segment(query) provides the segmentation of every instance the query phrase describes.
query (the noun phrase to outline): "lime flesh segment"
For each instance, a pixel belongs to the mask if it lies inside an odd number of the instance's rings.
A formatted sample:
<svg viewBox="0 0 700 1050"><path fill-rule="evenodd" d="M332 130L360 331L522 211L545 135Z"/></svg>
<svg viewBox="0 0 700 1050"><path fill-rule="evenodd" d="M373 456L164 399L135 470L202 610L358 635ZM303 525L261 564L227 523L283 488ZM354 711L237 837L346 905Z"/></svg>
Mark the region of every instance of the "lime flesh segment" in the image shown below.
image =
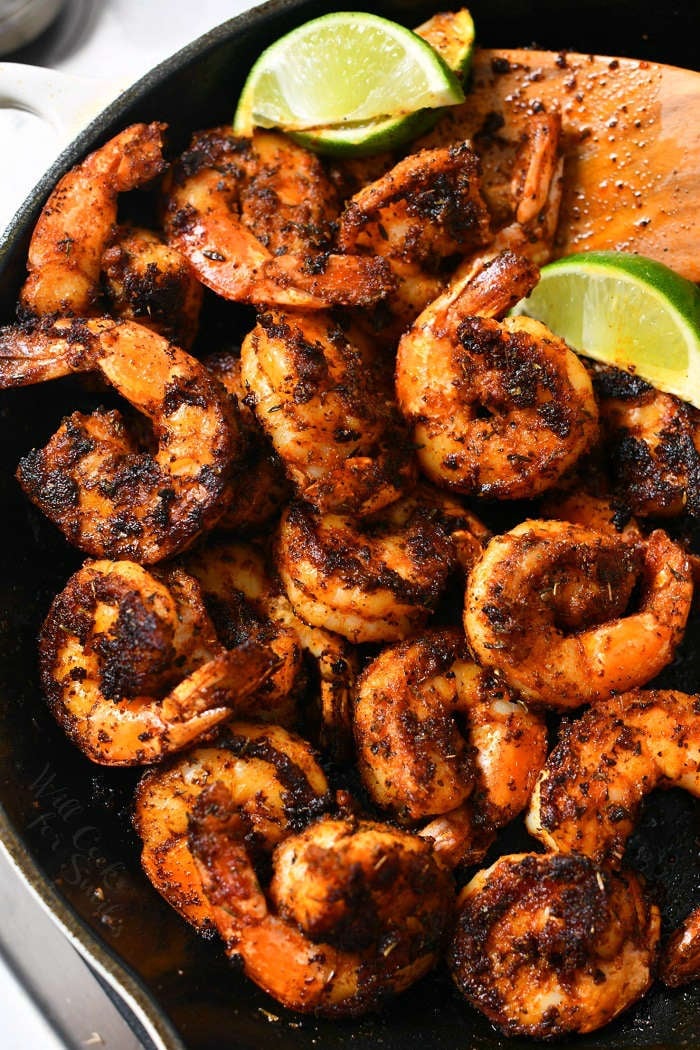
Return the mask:
<svg viewBox="0 0 700 1050"><path fill-rule="evenodd" d="M234 129L245 134L255 125L281 128L286 131L305 131L347 124L357 125L380 118L397 118L420 109L441 107L463 101L464 94L459 80L431 46L410 30L386 19L366 12L336 12L305 23L271 45L256 61L244 86L234 122Z"/></svg>
<svg viewBox="0 0 700 1050"><path fill-rule="evenodd" d="M513 309L512 315L525 314L541 321L582 355L636 374L657 388L700 408L700 291L697 286L655 260L623 252L592 252L572 255L542 267L539 283L530 295Z"/></svg>

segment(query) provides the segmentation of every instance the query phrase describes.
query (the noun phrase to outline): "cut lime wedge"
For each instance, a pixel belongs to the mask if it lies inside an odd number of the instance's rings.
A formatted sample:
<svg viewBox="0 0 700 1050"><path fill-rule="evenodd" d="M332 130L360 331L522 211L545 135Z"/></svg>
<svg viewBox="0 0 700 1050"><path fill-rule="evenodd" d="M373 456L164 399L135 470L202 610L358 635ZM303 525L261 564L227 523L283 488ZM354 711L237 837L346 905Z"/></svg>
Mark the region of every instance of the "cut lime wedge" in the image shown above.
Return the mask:
<svg viewBox="0 0 700 1050"><path fill-rule="evenodd" d="M475 41L475 27L473 19L468 9L464 8L453 12L440 12L417 28L415 32L430 44L452 70L463 82L469 74Z"/></svg>
<svg viewBox="0 0 700 1050"><path fill-rule="evenodd" d="M234 120L234 130L241 134L251 134L253 126L276 127L291 133L298 132L312 140L337 136L341 150L361 146L370 135L376 140L376 122L387 122L384 135L404 119L416 118L417 111L455 104L465 99L461 83L437 52L417 34L396 23L366 12L335 12L307 22L272 44L256 61L244 85ZM428 124L417 121L408 126L412 134L419 134Z"/></svg>
<svg viewBox="0 0 700 1050"><path fill-rule="evenodd" d="M529 297L521 301L512 311L512 315L525 314L541 321L576 351L595 360L635 373L658 389L672 394L700 408L700 291L696 285L659 262L631 253L610 251L582 253L565 257L542 268L540 281Z"/></svg>

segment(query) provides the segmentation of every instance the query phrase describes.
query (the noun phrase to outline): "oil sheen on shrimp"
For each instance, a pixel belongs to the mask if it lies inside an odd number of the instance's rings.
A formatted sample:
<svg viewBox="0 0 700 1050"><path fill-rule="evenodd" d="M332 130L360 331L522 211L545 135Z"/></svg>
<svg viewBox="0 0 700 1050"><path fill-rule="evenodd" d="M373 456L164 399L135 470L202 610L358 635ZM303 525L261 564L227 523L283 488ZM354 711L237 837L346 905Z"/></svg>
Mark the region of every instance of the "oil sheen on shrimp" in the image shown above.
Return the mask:
<svg viewBox="0 0 700 1050"><path fill-rule="evenodd" d="M370 798L402 824L422 826L420 834L433 841L437 856L444 864L475 863L482 859L497 830L515 818L526 806L536 778L546 759L547 735L544 720L513 699L496 677L469 661L464 635L457 629L439 629L386 648L368 664L359 678L353 714L359 771Z"/></svg>
<svg viewBox="0 0 700 1050"><path fill-rule="evenodd" d="M647 683L671 661L683 637L692 602L693 586L688 555L659 528L639 542L564 521L531 519L492 539L470 574L466 589L464 625L471 649L482 664L500 671L511 686L530 700L561 710L571 709Z"/></svg>
<svg viewBox="0 0 700 1050"><path fill-rule="evenodd" d="M119 226L106 244L101 263L105 297L111 314L121 319L132 320L152 329L184 349L190 349L197 335L203 297L203 287L194 275L182 255L166 244L161 234L146 228L130 226Z"/></svg>
<svg viewBox="0 0 700 1050"><path fill-rule="evenodd" d="M99 410L89 415L77 412L66 418L45 448L32 450L21 460L17 476L26 494L78 549L96 557L127 558L152 564L179 551L216 522L226 509L234 467L242 449L240 429L224 392L200 362L150 330L133 322L103 319L50 321L0 329L0 388L27 385L75 373L96 372L150 422L157 449L153 452L142 449L129 432L119 412Z"/></svg>
<svg viewBox="0 0 700 1050"><path fill-rule="evenodd" d="M149 183L162 173L166 166L162 153L165 125L160 123L130 125L68 172L58 183L45 205L32 235L28 255L28 276L20 294L20 304L25 313L36 316L63 315L86 316L98 311L100 289L100 275L102 255L117 219L117 195Z"/></svg>
<svg viewBox="0 0 700 1050"><path fill-rule="evenodd" d="M366 305L383 298L394 285L388 265L381 259L338 254L331 247L331 225L337 214L335 191L318 158L278 132L256 131L252 139L236 137L227 126L198 132L179 161L173 167L166 200L164 223L169 242L186 257L203 284L225 299L319 310L333 304Z"/></svg>
<svg viewBox="0 0 700 1050"><path fill-rule="evenodd" d="M590 446L597 436L598 413L590 378L580 359L542 324L529 318L495 319L531 290L539 277L535 268L522 257L506 250L449 288L431 303L399 341L396 365L396 395L401 409L412 430L421 469L436 484L465 494L498 499L530 498L553 486Z"/></svg>
<svg viewBox="0 0 700 1050"><path fill-rule="evenodd" d="M584 853L599 863L620 864L628 837L634 828L643 799L655 788L678 787L700 797L700 697L673 690L639 689L600 701L577 720L566 724L537 781L527 817L528 830L550 850Z"/></svg>
<svg viewBox="0 0 700 1050"><path fill-rule="evenodd" d="M425 625L457 561L456 550L451 540L429 509L413 507L408 519L402 511L401 500L359 523L355 519L339 514L321 514L308 504L293 502L284 510L278 535L276 564L287 595L296 613L309 624L326 627L354 643L400 640Z"/></svg>
<svg viewBox="0 0 700 1050"><path fill-rule="evenodd" d="M540 1039L593 1031L608 1023L644 995L654 979L661 917L634 873L600 870L585 856L553 854L515 854L501 857L489 868L476 874L458 897L457 923L446 958L455 983L469 1002L488 1017L507 1036L523 1035Z"/></svg>
<svg viewBox="0 0 700 1050"><path fill-rule="evenodd" d="M237 814L244 826L252 865L263 866L278 841L330 808L332 801L326 778L310 745L297 735L280 727L233 721L224 726L210 746L197 747L144 774L137 785L134 809L134 826L142 841L141 864L154 887L184 918L200 929L213 928L211 912L188 842L188 823L198 798L208 785L222 783L230 794L229 809Z"/></svg>
<svg viewBox="0 0 700 1050"><path fill-rule="evenodd" d="M105 765L139 765L153 762L192 744L235 712L250 713L248 703L277 661L268 646L253 642L228 652L218 640L202 602L197 581L176 569L155 576L133 561L87 561L69 580L52 604L41 629L39 642L41 683L51 711L71 741L93 761Z"/></svg>
<svg viewBox="0 0 700 1050"><path fill-rule="evenodd" d="M299 496L323 510L367 514L398 498L415 480L415 464L412 445L383 374L327 313L310 313L270 311L259 315L257 324L243 341L241 352L242 377L258 421L269 436Z"/></svg>
<svg viewBox="0 0 700 1050"><path fill-rule="evenodd" d="M241 958L246 975L285 1006L296 1011L331 1017L358 1016L411 986L436 964L443 946L454 893L449 874L436 862L428 842L387 825L354 819L323 817L280 843L273 854L273 879L265 895L251 864L244 838L246 825L231 811L230 794L220 783L207 790L196 804L189 839L217 929L230 956Z"/></svg>

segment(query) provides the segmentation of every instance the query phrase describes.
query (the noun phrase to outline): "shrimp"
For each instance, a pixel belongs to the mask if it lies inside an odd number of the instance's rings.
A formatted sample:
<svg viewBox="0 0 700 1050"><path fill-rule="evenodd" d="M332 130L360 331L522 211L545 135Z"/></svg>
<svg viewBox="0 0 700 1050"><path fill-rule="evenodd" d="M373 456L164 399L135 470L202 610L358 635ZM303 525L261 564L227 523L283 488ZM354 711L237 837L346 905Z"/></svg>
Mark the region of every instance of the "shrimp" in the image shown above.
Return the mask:
<svg viewBox="0 0 700 1050"><path fill-rule="evenodd" d="M578 719L563 726L557 746L552 750L537 781L527 816L527 829L550 850L584 853L597 863L620 864L627 839L633 830L643 798L657 787L680 787L700 797L700 695L691 696L674 690L637 690L600 701Z"/></svg>
<svg viewBox="0 0 700 1050"><path fill-rule="evenodd" d="M437 857L447 865L481 861L498 828L510 822L525 808L536 778L546 759L547 734L544 720L516 701L492 674L482 671L468 659L464 636L457 629L441 629L386 648L363 670L358 682L354 718L359 773L372 800L403 824L422 824L420 834L433 841ZM466 731L456 720L461 717L467 721Z"/></svg>
<svg viewBox="0 0 700 1050"><path fill-rule="evenodd" d="M326 778L310 745L299 736L283 728L236 721L226 723L210 746L195 748L142 775L135 794L134 825L142 841L141 864L151 883L178 913L200 930L214 929L212 915L188 841L188 823L197 800L208 784L224 784L231 795L230 809L238 814L246 829L246 838L252 861L258 868L264 866L277 843L286 835L301 828L313 818L330 809L332 801Z"/></svg>
<svg viewBox="0 0 700 1050"><path fill-rule="evenodd" d="M28 275L20 294L20 309L32 316L64 315L85 316L98 312L102 254L117 218L117 199L119 194L149 184L166 169L162 153L165 123L130 125L73 168L59 181L44 207L31 238L28 254Z"/></svg>
<svg viewBox="0 0 700 1050"><path fill-rule="evenodd" d="M315 310L334 304L360 306L375 302L386 295L395 283L387 265L381 258L344 255L334 252L331 242L331 226L336 214L335 191L318 158L278 132L256 131L252 139L237 138L229 128L222 127L196 133L187 151L173 167L164 208L164 226L170 244L186 257L201 282L225 299Z"/></svg>
<svg viewBox="0 0 700 1050"><path fill-rule="evenodd" d="M327 314L269 312L259 315L257 325L244 339L241 351L242 377L256 416L280 456L298 496L325 510L367 514L398 498L415 481L415 463L412 446L383 375L348 338L344 331Z"/></svg>
<svg viewBox="0 0 700 1050"><path fill-rule="evenodd" d="M191 272L183 257L166 243L160 233L144 228L120 225L108 242L103 253L101 263L106 299L109 306L109 313L122 319L137 321L155 331L184 349L190 349L196 338L203 297L203 287Z"/></svg>
<svg viewBox="0 0 700 1050"><path fill-rule="evenodd" d="M499 670L509 684L528 700L559 710L571 709L647 683L671 661L683 637L692 602L693 586L688 556L663 530L656 530L640 542L561 521L529 519L491 541L470 574L465 594L464 626L471 650L482 665ZM634 608L628 608L635 588L639 591Z"/></svg>
<svg viewBox="0 0 700 1050"><path fill-rule="evenodd" d="M501 322L493 320L531 290L538 278L537 270L522 257L505 250L452 286L429 306L399 341L396 364L396 394L400 408L412 431L420 466L429 479L446 489L487 498L512 499L532 497L553 486L577 461L597 437L598 415L590 377L579 358L541 323L525 317L508 318Z"/></svg>
<svg viewBox="0 0 700 1050"><path fill-rule="evenodd" d="M151 422L157 451L141 451L118 412L75 413L65 419L45 448L32 450L20 461L17 477L25 493L77 548L95 557L128 558L150 565L181 550L217 521L225 509L242 445L239 427L223 392L199 361L137 323L103 318L63 320L0 329L0 388L26 385L76 373L97 372Z"/></svg>
<svg viewBox="0 0 700 1050"><path fill-rule="evenodd" d="M700 518L700 411L675 397L657 390L637 377L600 365L591 365L594 387L600 409L602 426L616 497L639 517L675 517L685 512L695 518Z"/></svg>
<svg viewBox="0 0 700 1050"><path fill-rule="evenodd" d="M185 568L199 580L205 594L220 594L219 603L224 602L224 609L236 608L239 603L250 607L255 615L272 626L282 638L293 637L307 656L308 684L313 701L310 709L304 712L310 728L320 745L336 759L350 758L352 746L352 731L350 708L358 662L355 652L345 639L321 626L310 626L296 615L277 577L269 571L267 554L260 546L219 538L189 553L184 560ZM279 671L285 673L286 662ZM290 686L294 695L299 690Z"/></svg>
<svg viewBox="0 0 700 1050"><path fill-rule="evenodd" d="M194 579L174 569L159 578L132 561L88 561L71 576L61 593L55 597L42 626L39 638L41 683L52 713L69 737L92 761L105 765L137 765L155 762L174 751L189 746L235 711L247 711L247 702L275 666L276 658L264 644L249 644L227 652L217 638Z"/></svg>
<svg viewBox="0 0 700 1050"><path fill-rule="evenodd" d="M686 920L671 936L663 949L659 976L668 987L678 987L695 980L700 980L700 908L696 908Z"/></svg>
<svg viewBox="0 0 700 1050"><path fill-rule="evenodd" d="M407 519L399 502L359 524L352 518L338 514L321 514L308 504L292 502L282 515L277 542L276 565L286 593L297 615L310 624L325 627L356 643L400 640L425 625L457 562L454 545L428 508L413 508Z"/></svg>
<svg viewBox="0 0 700 1050"><path fill-rule="evenodd" d="M218 379L229 395L239 420L244 439L244 451L240 470L245 476L245 485L237 486L224 513L217 523L217 528L241 535L249 535L270 527L291 495L292 487L286 476L284 465L248 403L248 394L242 381L240 357L228 352L222 351L205 356L202 361L208 371Z"/></svg>
<svg viewBox="0 0 700 1050"><path fill-rule="evenodd" d="M454 893L449 874L436 862L428 842L384 824L345 818L322 817L302 831L284 838L273 854L273 878L265 895L252 867L245 841L245 825L231 809L231 793L220 783L204 791L195 807L189 841L218 932L224 941L228 956L241 958L246 975L285 1006L296 1011L331 1017L356 1016L378 1007L384 1000L409 988L435 965L443 945Z"/></svg>
<svg viewBox="0 0 700 1050"><path fill-rule="evenodd" d="M481 196L478 160L468 141L436 149L413 152L359 191L347 202L339 220L338 243L345 252L370 252L388 260L398 285L373 313L369 328L375 340L394 343L404 329L442 290L456 259L471 254L490 240L489 216Z"/></svg>
<svg viewBox="0 0 700 1050"><path fill-rule="evenodd" d="M470 1003L488 1017L507 1036L525 1035L539 1039L595 1031L640 999L652 984L660 934L659 908L648 900L644 887L632 872L614 872L597 869L590 859L574 854L514 854L500 857L492 866L477 873L459 895L456 928L446 956L454 982Z"/></svg>

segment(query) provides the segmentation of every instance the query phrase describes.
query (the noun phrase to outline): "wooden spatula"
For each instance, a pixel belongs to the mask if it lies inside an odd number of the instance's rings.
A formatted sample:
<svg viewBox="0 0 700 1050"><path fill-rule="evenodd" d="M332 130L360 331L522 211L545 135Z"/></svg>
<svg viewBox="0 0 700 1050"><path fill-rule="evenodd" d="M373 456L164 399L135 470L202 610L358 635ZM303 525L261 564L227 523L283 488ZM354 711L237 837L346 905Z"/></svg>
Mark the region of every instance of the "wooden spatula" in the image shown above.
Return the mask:
<svg viewBox="0 0 700 1050"><path fill-rule="evenodd" d="M467 102L448 111L435 131L442 137L471 138L480 143L486 183L495 201L507 178L509 145L518 140L533 110L559 108L562 115L565 157L564 190L555 248L556 257L586 250L627 249L660 260L691 280L700 281L700 73L643 61L543 51L476 49Z"/></svg>

